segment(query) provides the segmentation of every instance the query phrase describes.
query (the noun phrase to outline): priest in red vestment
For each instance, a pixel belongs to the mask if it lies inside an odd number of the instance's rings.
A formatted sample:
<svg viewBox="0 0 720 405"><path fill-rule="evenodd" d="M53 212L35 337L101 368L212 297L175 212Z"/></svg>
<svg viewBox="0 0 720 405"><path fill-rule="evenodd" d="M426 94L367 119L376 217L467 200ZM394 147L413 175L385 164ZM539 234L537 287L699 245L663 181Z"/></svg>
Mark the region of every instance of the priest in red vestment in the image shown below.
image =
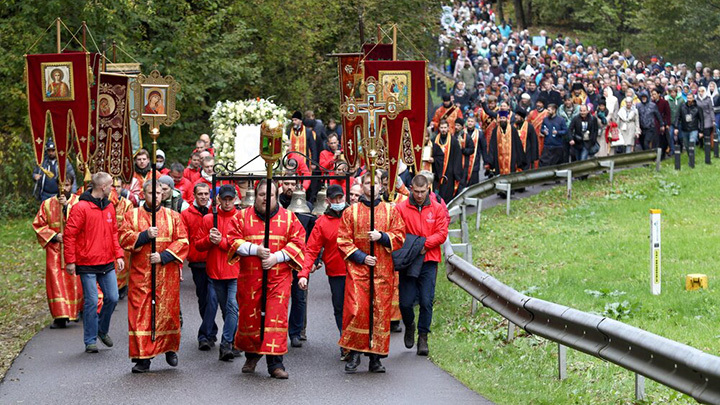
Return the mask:
<svg viewBox="0 0 720 405"><path fill-rule="evenodd" d="M238 326L234 341L234 347L246 353L246 361L242 368L242 373L253 373L258 362L265 354L269 374L274 378L287 379L288 375L283 364L283 355L287 353L288 325L288 306L291 294L292 272L301 270L304 261L305 231L295 214L279 206L277 199L277 186L273 183L270 198L270 213L266 214L266 179L259 181L255 189L255 204L237 214L228 231L228 239L230 246L228 259L230 264L240 262L237 293L238 308ZM266 311L261 339L261 313L262 281L264 270L267 276L266 295ZM269 219L270 225L269 249L263 246L265 234L265 224Z"/></svg>
<svg viewBox="0 0 720 405"><path fill-rule="evenodd" d="M65 328L68 320L78 320L78 314L83 306L83 292L79 275L71 275L65 271L61 253L63 238L61 222L66 222L74 205L79 202L79 197L71 193L74 176L67 174L62 195L52 197L43 201L32 225L40 244L46 250L46 287L47 299L51 315L54 321L50 329Z"/></svg>
<svg viewBox="0 0 720 405"><path fill-rule="evenodd" d="M545 101L540 98L536 102L536 108L528 113L527 117L527 121L533 126L534 130L538 137L538 148L537 157L542 156L542 152L544 147L544 135L541 130L542 124L544 119L548 116L548 112L545 108ZM532 168L537 168L537 163L536 161Z"/></svg>
<svg viewBox="0 0 720 405"><path fill-rule="evenodd" d="M396 274L394 270L391 253L402 247L405 239L405 224L392 206L380 200L379 186L376 182L375 202L370 201L371 180L369 172L362 176L363 195L358 203L353 205L344 211L338 233L338 247L347 263L347 272L343 310L343 326L339 346L351 350L351 356L345 367L346 374L356 372L361 360L360 354L365 353L370 356L369 372L383 373L385 369L379 359L388 355L389 351L391 315ZM369 230L371 206L375 208L375 230ZM373 295L370 295L370 266L374 266ZM374 243L374 255L370 255L370 243ZM372 317L372 338L369 334Z"/></svg>
<svg viewBox="0 0 720 405"><path fill-rule="evenodd" d="M449 130L452 135L454 133L455 125L455 120L459 118L463 118L462 112L459 106L454 104L453 103L449 94L445 94L443 97L443 104L436 110L432 120L432 130L437 131L442 120L448 121L449 126Z"/></svg>
<svg viewBox="0 0 720 405"><path fill-rule="evenodd" d="M145 204L126 213L120 232L120 244L126 250L131 252L131 266L129 278L128 297L129 355L136 364L132 370L135 374L149 371L151 358L164 353L168 364L174 367L178 364L177 352L180 344L180 282L182 278L182 264L189 251L189 244L187 232L179 213L161 206L162 196L162 187L156 187L156 227L152 227L152 183L148 180L143 186ZM151 304L152 300L151 283L151 263L156 265L156 300L155 341L152 340ZM156 239L156 253L151 253L151 240Z"/></svg>
<svg viewBox="0 0 720 405"><path fill-rule="evenodd" d="M522 142L519 137L517 129L509 123L509 112L501 110L498 114L498 125L493 132L490 140L487 165L494 175L503 175L518 171L523 171L526 167L526 157Z"/></svg>

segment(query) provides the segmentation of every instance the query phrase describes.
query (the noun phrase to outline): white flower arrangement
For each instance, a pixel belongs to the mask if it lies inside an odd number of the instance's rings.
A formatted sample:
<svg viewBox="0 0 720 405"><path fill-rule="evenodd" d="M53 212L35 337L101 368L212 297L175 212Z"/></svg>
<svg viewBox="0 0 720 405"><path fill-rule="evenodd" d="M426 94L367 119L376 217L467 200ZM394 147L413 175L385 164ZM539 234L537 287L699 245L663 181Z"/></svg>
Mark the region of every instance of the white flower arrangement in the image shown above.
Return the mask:
<svg viewBox="0 0 720 405"><path fill-rule="evenodd" d="M212 135L216 159L220 162L229 162L234 160L235 154L235 139L238 127L246 125L260 125L263 121L272 119L277 121L284 126L288 121L288 112L286 108L273 102L269 99L258 98L245 100L217 102L211 114L210 120L212 127Z"/></svg>

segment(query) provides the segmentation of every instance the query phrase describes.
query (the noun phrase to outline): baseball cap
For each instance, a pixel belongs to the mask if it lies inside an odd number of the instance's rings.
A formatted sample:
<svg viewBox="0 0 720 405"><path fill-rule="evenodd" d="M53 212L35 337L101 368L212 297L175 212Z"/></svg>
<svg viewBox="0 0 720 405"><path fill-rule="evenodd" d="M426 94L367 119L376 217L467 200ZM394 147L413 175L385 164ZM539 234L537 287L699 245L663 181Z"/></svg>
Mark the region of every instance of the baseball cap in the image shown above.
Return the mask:
<svg viewBox="0 0 720 405"><path fill-rule="evenodd" d="M345 194L341 186L335 184L329 186L326 193L327 197L332 199Z"/></svg>
<svg viewBox="0 0 720 405"><path fill-rule="evenodd" d="M226 184L221 186L218 193L221 199L228 197L236 197L236 193L235 188L231 185Z"/></svg>

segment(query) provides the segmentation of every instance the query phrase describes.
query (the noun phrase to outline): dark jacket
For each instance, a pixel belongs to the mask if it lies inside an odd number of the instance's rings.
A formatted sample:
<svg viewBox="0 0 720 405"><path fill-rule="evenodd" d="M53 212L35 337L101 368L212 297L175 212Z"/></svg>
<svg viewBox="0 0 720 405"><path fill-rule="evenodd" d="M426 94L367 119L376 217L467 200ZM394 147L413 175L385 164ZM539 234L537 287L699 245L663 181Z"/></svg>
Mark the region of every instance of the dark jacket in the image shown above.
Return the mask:
<svg viewBox="0 0 720 405"><path fill-rule="evenodd" d="M43 201L54 196L58 195L59 190L58 181L58 159L53 160L44 159L41 166L49 172L54 174L53 178L48 177L38 166L33 170L33 174L39 174L41 175L40 179L36 181L33 194L38 201ZM74 177L75 173L72 165L71 165L69 161L66 164L66 173ZM75 182L73 182L73 193L75 190Z"/></svg>
<svg viewBox="0 0 720 405"><path fill-rule="evenodd" d="M395 270L408 277L418 277L424 262L424 256L421 252L425 244L425 237L422 237L407 233L405 241L402 247L392 253L393 262Z"/></svg>
<svg viewBox="0 0 720 405"><path fill-rule="evenodd" d="M639 115L639 121L641 129L654 129L656 126L656 121L662 124L663 120L661 116L656 104L650 100L648 93L644 91L640 92L639 96L641 100L644 96L647 101L637 104L637 107Z"/></svg>
<svg viewBox="0 0 720 405"><path fill-rule="evenodd" d="M687 102L680 107L677 118L674 124L675 128L685 132L702 130L704 120L702 111L695 102L690 106Z"/></svg>
<svg viewBox="0 0 720 405"><path fill-rule="evenodd" d="M541 129L542 132L548 131L545 135L544 147L549 149L554 148L559 148L564 146L564 139L567 133L567 129L565 119L556 114L554 117L546 117L543 121ZM552 133L555 129L557 133Z"/></svg>
<svg viewBox="0 0 720 405"><path fill-rule="evenodd" d="M583 130L583 119L579 114L572 119L569 130L570 134L570 139L575 141L575 147L579 149L583 146L589 149L597 142L598 130L597 119L588 112L587 118L585 121L587 124L585 130L588 131L588 140L584 140L585 134Z"/></svg>

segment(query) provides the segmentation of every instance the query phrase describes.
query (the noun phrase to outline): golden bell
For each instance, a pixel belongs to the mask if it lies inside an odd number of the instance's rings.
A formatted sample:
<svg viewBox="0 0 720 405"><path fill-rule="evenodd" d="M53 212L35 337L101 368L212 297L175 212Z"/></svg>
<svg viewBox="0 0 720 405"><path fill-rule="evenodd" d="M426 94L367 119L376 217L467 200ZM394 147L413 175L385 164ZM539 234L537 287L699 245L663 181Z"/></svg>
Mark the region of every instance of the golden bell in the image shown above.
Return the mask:
<svg viewBox="0 0 720 405"><path fill-rule="evenodd" d="M307 205L306 195L304 190L302 188L294 190L293 192L290 204L287 209L292 212L297 213L302 213L309 214L310 210Z"/></svg>
<svg viewBox="0 0 720 405"><path fill-rule="evenodd" d="M324 185L322 189L318 193L316 202L313 209L312 214L318 216L322 215L328 208L327 199L327 186Z"/></svg>
<svg viewBox="0 0 720 405"><path fill-rule="evenodd" d="M255 191L249 188L246 192L245 196L242 200L241 202L241 206L242 208L246 208L254 205L255 201Z"/></svg>

